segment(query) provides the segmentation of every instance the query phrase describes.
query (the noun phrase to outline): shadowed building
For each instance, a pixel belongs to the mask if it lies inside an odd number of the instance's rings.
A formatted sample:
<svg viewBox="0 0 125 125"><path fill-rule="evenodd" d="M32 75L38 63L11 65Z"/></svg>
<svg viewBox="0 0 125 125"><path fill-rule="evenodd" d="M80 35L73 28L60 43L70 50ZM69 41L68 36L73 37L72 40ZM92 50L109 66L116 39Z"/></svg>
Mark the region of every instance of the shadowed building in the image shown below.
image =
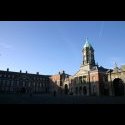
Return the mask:
<svg viewBox="0 0 125 125"><path fill-rule="evenodd" d="M41 75L37 72L36 74L31 74L26 71L25 73L22 73L22 71L18 72L13 72L8 69L5 71L0 70L0 93L34 93L49 94L55 92L59 94L66 94L79 95L92 96L90 95L97 96L102 95L109 96L107 95L114 96L121 96L125 94L125 65L121 66L120 68L116 65L114 69L107 69L95 63L94 50L94 49L87 39L86 38L85 44L82 51L83 56L83 60L79 70L77 71L75 75L71 76L63 71L55 75Z"/></svg>
<svg viewBox="0 0 125 125"><path fill-rule="evenodd" d="M125 95L125 65L123 65L119 68L116 64L115 67L113 70L111 69L107 71L109 84L109 90L111 91L109 91L111 96L121 96Z"/></svg>
<svg viewBox="0 0 125 125"><path fill-rule="evenodd" d="M52 94L55 89L59 94L62 93L68 94L69 86L69 75L64 72L59 72L59 74L55 75L41 75L37 72L36 74L31 74L26 71L26 73L22 73L21 69L20 72L15 72L9 71L9 69L6 70L8 71L4 71L0 70L0 93L31 93L48 94Z"/></svg>
<svg viewBox="0 0 125 125"><path fill-rule="evenodd" d="M0 71L0 92L3 93L42 93L40 94L45 93L49 93L51 90L51 86L49 77L51 76L48 75L41 75L37 72L36 74L31 74L26 71L26 73L22 73L21 69L20 72L13 72L9 71L9 69L6 70L8 71Z"/></svg>

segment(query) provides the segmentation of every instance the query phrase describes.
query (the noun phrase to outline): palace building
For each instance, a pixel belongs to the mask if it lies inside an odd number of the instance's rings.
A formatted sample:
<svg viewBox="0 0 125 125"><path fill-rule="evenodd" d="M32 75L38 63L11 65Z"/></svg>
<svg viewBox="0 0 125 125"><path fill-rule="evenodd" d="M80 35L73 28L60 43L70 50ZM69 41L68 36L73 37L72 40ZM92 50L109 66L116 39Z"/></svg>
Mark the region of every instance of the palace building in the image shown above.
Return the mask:
<svg viewBox="0 0 125 125"><path fill-rule="evenodd" d="M115 69L112 69L108 70L107 75L108 73L108 81L109 85L108 83L109 87L109 95L114 96L121 96L125 95L125 65L123 65L120 67L119 68L116 64L114 68Z"/></svg>
<svg viewBox="0 0 125 125"><path fill-rule="evenodd" d="M68 94L69 86L70 81L69 83L69 81L70 75L65 73L65 71L60 72L58 74L54 75L53 75L49 78L51 79L53 84L54 84L53 87L54 85L53 89L59 93L57 94Z"/></svg>
<svg viewBox="0 0 125 125"><path fill-rule="evenodd" d="M74 76L70 77L69 82L69 91L75 94L76 95L80 95L93 96L91 95L100 96L121 96L125 95L125 65L122 65L120 68L116 65L114 69L108 69L101 66L97 66L99 65L95 63L94 53L94 49L90 43L89 43L88 39L86 39L85 44L82 51L83 57L82 65L81 65L79 70L78 71Z"/></svg>
<svg viewBox="0 0 125 125"><path fill-rule="evenodd" d="M20 72L15 72L9 71L9 69L6 70L8 71L4 71L0 70L0 93L42 93L40 94L44 93L48 93L50 92L52 87L51 86L51 82L49 78L51 76L44 75L40 75L38 71L36 74L31 74L26 71L25 73L22 73L21 69Z"/></svg>
<svg viewBox="0 0 125 125"><path fill-rule="evenodd" d="M20 72L13 72L8 69L5 71L0 70L0 93L33 93L50 94L56 91L59 95L62 94L80 95L85 96L121 96L125 95L125 65L121 66L120 68L116 65L114 69L108 69L101 66L95 63L95 60L94 49L88 40L89 39L86 39L82 51L83 60L79 70L72 76L68 74L65 73L65 71L59 72L58 74L54 75L40 75L38 71L35 75L27 72L27 70L24 74L20 69Z"/></svg>
<svg viewBox="0 0 125 125"><path fill-rule="evenodd" d="M94 53L94 49L90 43L89 43L88 39L86 39L85 44L82 51L83 57L82 65L80 67L79 71L77 72L76 73L73 77L72 84L71 82L72 86L70 89L75 95L102 95L107 94L108 96L108 88L106 88L106 85L108 81L108 75L105 73L109 70L105 68L101 66L102 67L97 66L99 65L95 63Z"/></svg>

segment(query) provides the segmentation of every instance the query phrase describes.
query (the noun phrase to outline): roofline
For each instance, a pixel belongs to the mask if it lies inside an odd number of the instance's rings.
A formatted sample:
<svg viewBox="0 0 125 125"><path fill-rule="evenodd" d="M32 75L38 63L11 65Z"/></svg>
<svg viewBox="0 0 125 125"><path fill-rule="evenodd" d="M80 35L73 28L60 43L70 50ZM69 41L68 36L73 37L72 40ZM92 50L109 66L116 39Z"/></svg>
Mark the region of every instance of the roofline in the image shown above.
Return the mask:
<svg viewBox="0 0 125 125"><path fill-rule="evenodd" d="M45 75L39 74L35 73L37 74L29 73L20 72L8 71L0 70L0 72L9 73L19 74L30 75L45 76L51 77L50 76L52 75Z"/></svg>

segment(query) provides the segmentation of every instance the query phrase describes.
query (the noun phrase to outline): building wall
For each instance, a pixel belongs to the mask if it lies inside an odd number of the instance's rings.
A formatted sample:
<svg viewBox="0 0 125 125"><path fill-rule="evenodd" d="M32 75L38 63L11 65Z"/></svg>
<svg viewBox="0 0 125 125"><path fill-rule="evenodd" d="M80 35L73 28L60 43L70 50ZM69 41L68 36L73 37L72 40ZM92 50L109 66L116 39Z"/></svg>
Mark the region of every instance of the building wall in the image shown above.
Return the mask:
<svg viewBox="0 0 125 125"><path fill-rule="evenodd" d="M53 81L54 84L60 86L60 84L61 78L59 74L57 75L53 75L49 78Z"/></svg>
<svg viewBox="0 0 125 125"><path fill-rule="evenodd" d="M108 78L109 88L110 96L114 96L114 92L113 81L117 78L121 79L123 83L124 87L124 96L125 94L125 71L122 71L122 70L118 72L115 72L113 69L113 71L106 73L108 74Z"/></svg>
<svg viewBox="0 0 125 125"><path fill-rule="evenodd" d="M63 72L59 72L59 74L56 75L53 75L50 78L52 80L53 84L54 87L53 87L53 91L56 91L58 94L63 94L63 93L66 93L64 92L67 86L67 89L69 89L70 78L69 77L70 75L66 74L64 71ZM67 91L68 91L68 90Z"/></svg>
<svg viewBox="0 0 125 125"><path fill-rule="evenodd" d="M17 93L22 93L20 92L25 91L27 93L49 93L50 91L51 86L49 78L49 76L36 74L23 73L19 72L14 72L4 71L0 71L0 92Z"/></svg>
<svg viewBox="0 0 125 125"><path fill-rule="evenodd" d="M107 87L108 83L107 84L108 80L108 74L107 76L106 72L101 72L97 70L92 70L94 71L90 71L88 75L85 74L84 73L82 77L81 74L73 77L75 78L72 81L72 88L74 89L72 89L75 94L77 95L98 95L96 96L103 95L108 95L108 85ZM81 86L83 88L85 86L87 90L87 94L84 94L83 90L82 89L82 93L80 93L79 92L76 94L76 87L78 90L78 92Z"/></svg>
<svg viewBox="0 0 125 125"><path fill-rule="evenodd" d="M100 78L99 80L99 75L98 71L92 71L94 72L90 73L90 77L91 89L91 95L99 95L99 84Z"/></svg>

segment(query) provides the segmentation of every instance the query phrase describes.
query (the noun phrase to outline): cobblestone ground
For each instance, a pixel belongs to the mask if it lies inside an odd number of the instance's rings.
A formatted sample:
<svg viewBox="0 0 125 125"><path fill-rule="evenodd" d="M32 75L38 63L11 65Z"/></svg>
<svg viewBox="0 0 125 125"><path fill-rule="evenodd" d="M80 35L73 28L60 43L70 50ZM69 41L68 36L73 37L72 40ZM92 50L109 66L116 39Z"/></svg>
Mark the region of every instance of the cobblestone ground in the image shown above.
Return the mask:
<svg viewBox="0 0 125 125"><path fill-rule="evenodd" d="M45 95L31 95L33 96L27 95L22 95L8 94L4 95L6 94L2 95L0 95L0 104L125 104L125 97L105 97L107 96L102 97L98 97L92 96L94 97L86 96L87 97L83 96L79 96L65 95L61 96Z"/></svg>

